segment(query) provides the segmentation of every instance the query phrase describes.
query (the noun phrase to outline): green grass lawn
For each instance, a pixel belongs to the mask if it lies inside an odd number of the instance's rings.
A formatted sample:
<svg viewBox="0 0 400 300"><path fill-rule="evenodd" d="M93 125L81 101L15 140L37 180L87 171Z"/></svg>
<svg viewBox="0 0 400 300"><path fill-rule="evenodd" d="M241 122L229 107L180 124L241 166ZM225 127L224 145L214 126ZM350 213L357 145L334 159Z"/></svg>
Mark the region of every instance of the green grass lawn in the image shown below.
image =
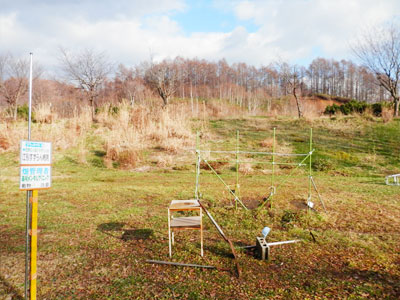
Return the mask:
<svg viewBox="0 0 400 300"><path fill-rule="evenodd" d="M240 130L240 150L260 150L262 141L272 137L272 128L276 128L278 146L293 153L309 152L309 128L313 126L313 176L329 212L324 213L315 192L313 196L317 211L307 211L304 206L308 193L307 167L296 169L276 168L275 184L279 185L291 171L292 175L277 191L271 209L254 210L234 209L230 194L209 170L201 170L200 186L203 200L216 220L236 246L252 245L264 226L271 226L270 241L301 239L301 243L272 248L270 261L255 259L252 252L237 249L242 275L238 280L228 244L221 239L213 225L205 218L205 256L200 258L199 232L182 231L177 234L171 261L217 266L217 271L147 264L145 259L168 260L167 209L170 200L193 198L195 184L195 156L188 155L173 167L158 168L149 160L141 163L149 166L146 172L105 168L102 163L99 136L90 141L86 164L79 163L77 148L59 152L54 148L53 183L52 189L39 192L38 299L336 299L398 299L400 295L400 187L384 185L384 176L400 172L400 123L397 119L390 123L353 117L309 121L284 118L256 118L236 120L212 120L206 133L202 135L201 144L202 149L217 149L234 150L236 146L236 130ZM0 159L0 299L22 299L24 277L25 193L18 190L18 153L2 153ZM246 205L258 204L268 195L271 182L271 165L253 164L247 172L240 172L240 195ZM234 164L225 164L218 170L221 176L233 189L235 182ZM268 161L269 157L242 157L247 160L255 159ZM215 159L225 158L215 155Z"/></svg>

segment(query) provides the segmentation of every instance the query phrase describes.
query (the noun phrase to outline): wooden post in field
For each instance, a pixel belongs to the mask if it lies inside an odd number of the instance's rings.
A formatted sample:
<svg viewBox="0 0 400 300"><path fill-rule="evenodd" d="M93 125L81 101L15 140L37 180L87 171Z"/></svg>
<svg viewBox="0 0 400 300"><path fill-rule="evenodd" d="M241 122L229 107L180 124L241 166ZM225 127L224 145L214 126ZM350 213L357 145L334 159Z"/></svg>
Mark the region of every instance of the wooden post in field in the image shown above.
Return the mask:
<svg viewBox="0 0 400 300"><path fill-rule="evenodd" d="M274 187L274 182L275 164L275 153L276 133L276 129L274 126L273 131L273 138L272 155L272 166L271 183L271 193L270 200L271 204L270 207L272 210L272 202Z"/></svg>
<svg viewBox="0 0 400 300"><path fill-rule="evenodd" d="M201 158L199 142L200 137L199 135L199 131L197 131L196 134L196 173L195 192L195 197L198 201L200 197L199 192L199 186L200 168Z"/></svg>
<svg viewBox="0 0 400 300"><path fill-rule="evenodd" d="M236 210L238 206L237 203L237 197L239 197L239 130L237 130L236 133L236 182L235 195L236 193L235 202L235 208Z"/></svg>
<svg viewBox="0 0 400 300"><path fill-rule="evenodd" d="M312 144L312 128L310 128L310 132L309 149L309 186L308 201L311 201L312 183L312 151L313 153ZM308 204L308 212L310 208Z"/></svg>

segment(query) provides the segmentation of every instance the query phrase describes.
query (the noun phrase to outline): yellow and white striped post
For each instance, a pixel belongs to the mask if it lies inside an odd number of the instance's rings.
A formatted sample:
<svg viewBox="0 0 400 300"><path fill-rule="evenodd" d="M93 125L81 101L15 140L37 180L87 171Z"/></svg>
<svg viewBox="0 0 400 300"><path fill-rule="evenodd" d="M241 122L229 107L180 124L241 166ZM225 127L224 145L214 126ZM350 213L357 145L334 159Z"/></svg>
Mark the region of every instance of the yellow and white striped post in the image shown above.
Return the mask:
<svg viewBox="0 0 400 300"><path fill-rule="evenodd" d="M37 288L37 238L38 204L38 190L32 190L32 196L30 200L32 210L31 213L31 228L30 232L31 238L31 257L30 280L30 300L36 300Z"/></svg>

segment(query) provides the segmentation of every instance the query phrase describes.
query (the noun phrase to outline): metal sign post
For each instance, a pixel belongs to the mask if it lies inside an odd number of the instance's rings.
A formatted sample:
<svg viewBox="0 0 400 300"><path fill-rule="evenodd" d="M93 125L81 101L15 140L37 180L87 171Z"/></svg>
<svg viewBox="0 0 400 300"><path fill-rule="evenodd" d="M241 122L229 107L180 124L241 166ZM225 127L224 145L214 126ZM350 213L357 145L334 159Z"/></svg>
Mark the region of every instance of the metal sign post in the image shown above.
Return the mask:
<svg viewBox="0 0 400 300"><path fill-rule="evenodd" d="M38 213L38 189L47 189L51 187L51 162L52 158L51 151L52 147L50 142L31 141L32 92L32 76L33 54L30 54L29 98L28 138L26 141L21 141L20 156L20 190L27 190L26 203L26 242L25 265L25 299L36 300L37 286L37 235Z"/></svg>
<svg viewBox="0 0 400 300"><path fill-rule="evenodd" d="M30 244L30 238L29 234L30 228L30 209L31 211L30 203L31 191L28 190L26 194L26 240L25 263L25 299L28 299L29 295L28 296L29 282L29 264ZM32 96L32 81L33 59L33 53L30 53L30 62L29 85L29 107L28 130L28 140L32 139L31 138L31 118Z"/></svg>

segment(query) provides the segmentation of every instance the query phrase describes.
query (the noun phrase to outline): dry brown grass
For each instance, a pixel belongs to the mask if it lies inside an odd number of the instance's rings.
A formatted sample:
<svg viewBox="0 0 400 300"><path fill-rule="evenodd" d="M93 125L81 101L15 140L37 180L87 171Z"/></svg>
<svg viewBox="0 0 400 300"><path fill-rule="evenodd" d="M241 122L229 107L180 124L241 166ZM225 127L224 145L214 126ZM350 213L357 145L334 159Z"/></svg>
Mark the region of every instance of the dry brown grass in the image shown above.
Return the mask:
<svg viewBox="0 0 400 300"><path fill-rule="evenodd" d="M264 139L264 140L260 142L260 146L264 148L271 149L273 148L274 141L273 138L268 138ZM275 146L277 146L277 142L275 140Z"/></svg>
<svg viewBox="0 0 400 300"><path fill-rule="evenodd" d="M103 140L104 149L106 153L104 162L108 166L112 166L114 162L122 168L135 168L141 160L141 150L151 148L156 148L171 154L176 154L194 146L195 137L192 132L190 119L191 115L188 105L173 104L165 109L146 106L136 106L132 107L127 103L122 103L114 107L107 105L101 108L93 123L90 107L75 108L73 117L60 119L53 113L49 104L41 104L35 110L38 123L32 123L32 140L52 141L54 149L63 149L78 146L78 159L80 163L87 164L86 157L88 153L85 144L86 138L92 135ZM26 121L5 121L0 123L0 151L18 151L20 140L27 139L27 126ZM159 162L164 166L170 163Z"/></svg>
<svg viewBox="0 0 400 300"><path fill-rule="evenodd" d="M383 107L382 110L382 119L384 123L388 123L388 122L392 121L393 117L393 110L389 108L385 107Z"/></svg>
<svg viewBox="0 0 400 300"><path fill-rule="evenodd" d="M140 136L132 130L122 128L116 128L105 133L105 141L104 146L106 154L105 157L106 162L106 166L111 166L113 162L117 162L121 168L135 168L140 161L140 150L143 149L140 140Z"/></svg>
<svg viewBox="0 0 400 300"><path fill-rule="evenodd" d="M195 138L191 130L190 116L187 112L187 107L183 106L172 105L164 109L141 106L132 107L123 102L118 107L116 114L106 110L98 116L97 121L102 126L97 130L99 134L103 136L105 141L106 160L114 162L118 162L121 167L126 168L136 167L141 159L140 151L147 148L157 148L171 154L177 154L194 145ZM160 165L167 166L168 162L160 161ZM106 162L106 165L110 165L110 162Z"/></svg>
<svg viewBox="0 0 400 300"><path fill-rule="evenodd" d="M276 138L275 143L275 152L278 153L292 153L293 150L289 143L288 143L284 141L278 141ZM270 137L265 139L260 142L260 146L266 150L267 151L272 152L273 148L273 144L274 142L273 138Z"/></svg>
<svg viewBox="0 0 400 300"><path fill-rule="evenodd" d="M241 118L248 115L248 112L235 105L231 105L224 101L216 100L210 100L212 101L208 101L206 107L205 105L206 112L205 114L207 118ZM204 110L204 105L203 108Z"/></svg>
<svg viewBox="0 0 400 300"><path fill-rule="evenodd" d="M156 163L157 167L163 168L167 168L172 166L174 165L174 161L173 156L169 155L157 155L154 159Z"/></svg>
<svg viewBox="0 0 400 300"><path fill-rule="evenodd" d="M254 171L253 167L252 169L252 164L248 163L243 163L245 164L240 164L239 167L239 172L245 175L248 175L253 173Z"/></svg>
<svg viewBox="0 0 400 300"><path fill-rule="evenodd" d="M67 129L68 120L62 120L58 122L50 124L32 123L32 140L49 141L53 143L53 149L66 149L72 146L76 146L78 140L82 133L81 131L69 130ZM0 151L17 151L21 140L27 139L28 136L27 131L27 122L8 122L0 124L0 139L1 143L0 147Z"/></svg>
<svg viewBox="0 0 400 300"><path fill-rule="evenodd" d="M87 164L87 160L86 158L88 153L88 149L86 148L85 141L86 140L82 139L78 142L78 162L82 164Z"/></svg>
<svg viewBox="0 0 400 300"><path fill-rule="evenodd" d="M42 123L46 123L50 124L57 120L58 116L57 113L53 112L51 103L40 103L34 108L35 118L37 122Z"/></svg>

